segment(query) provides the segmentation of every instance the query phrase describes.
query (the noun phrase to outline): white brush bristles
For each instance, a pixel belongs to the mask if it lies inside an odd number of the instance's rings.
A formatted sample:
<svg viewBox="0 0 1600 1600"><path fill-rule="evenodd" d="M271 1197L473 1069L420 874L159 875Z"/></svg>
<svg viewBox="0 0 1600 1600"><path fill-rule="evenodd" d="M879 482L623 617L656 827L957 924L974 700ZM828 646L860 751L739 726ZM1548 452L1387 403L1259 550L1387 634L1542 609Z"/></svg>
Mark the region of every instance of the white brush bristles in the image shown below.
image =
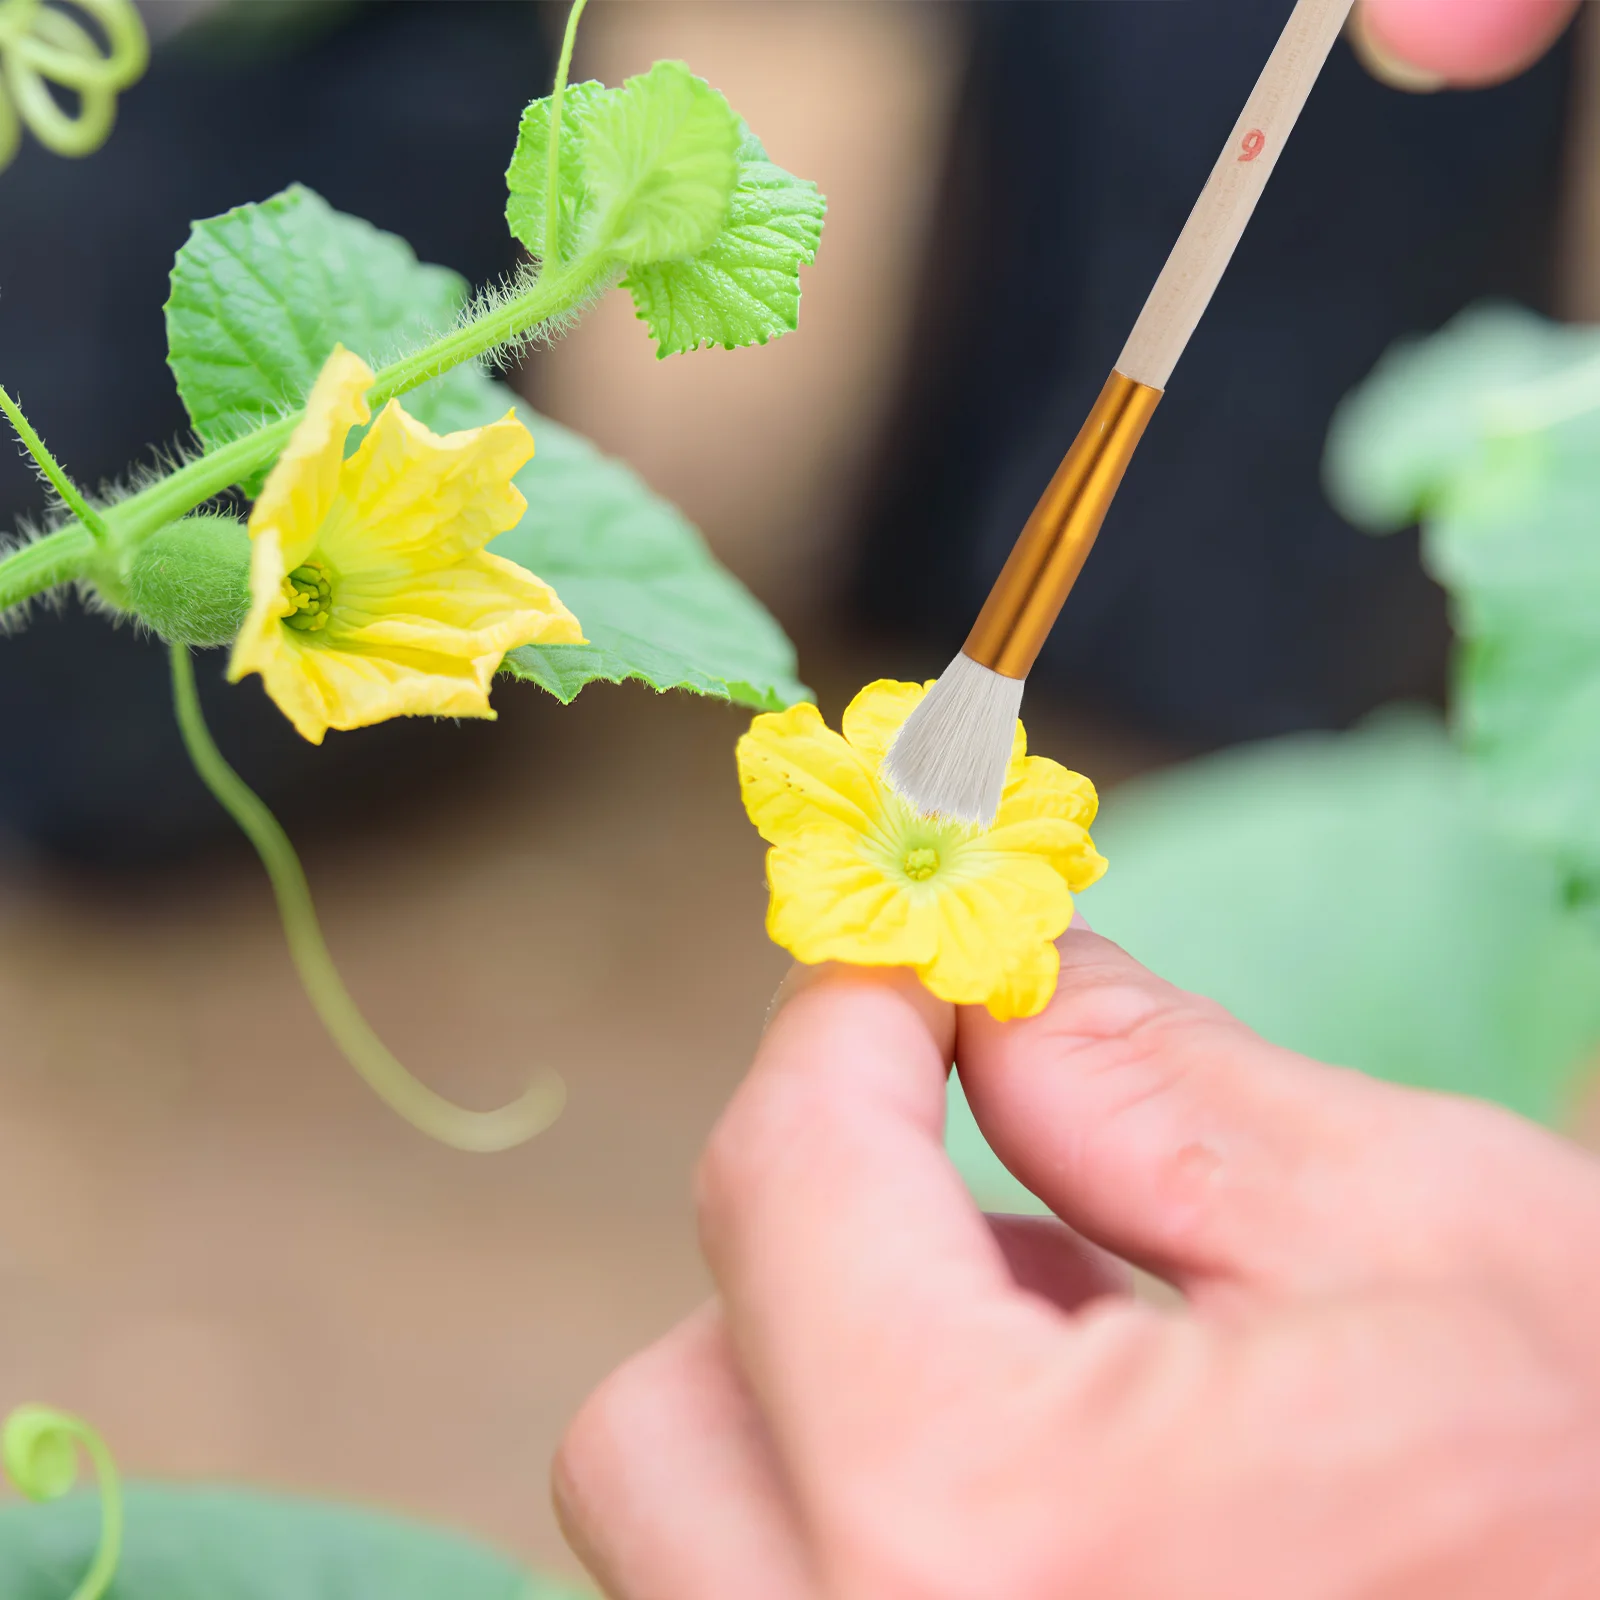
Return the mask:
<svg viewBox="0 0 1600 1600"><path fill-rule="evenodd" d="M885 757L885 771L893 787L922 814L950 817L986 827L992 824L999 808L1025 683L978 664L963 652L957 655L901 728Z"/></svg>

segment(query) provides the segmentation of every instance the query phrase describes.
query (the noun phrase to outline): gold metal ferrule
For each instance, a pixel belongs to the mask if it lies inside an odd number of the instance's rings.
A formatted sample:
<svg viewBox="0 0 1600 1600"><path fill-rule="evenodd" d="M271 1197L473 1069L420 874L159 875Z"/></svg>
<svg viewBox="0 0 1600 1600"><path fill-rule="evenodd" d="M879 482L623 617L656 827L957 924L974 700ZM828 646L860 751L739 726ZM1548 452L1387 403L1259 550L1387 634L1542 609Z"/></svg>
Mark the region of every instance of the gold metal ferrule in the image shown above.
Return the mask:
<svg viewBox="0 0 1600 1600"><path fill-rule="evenodd" d="M965 655L1005 677L1026 678L1087 558L1126 469L1163 392L1113 371L1078 435L1027 522L964 645Z"/></svg>

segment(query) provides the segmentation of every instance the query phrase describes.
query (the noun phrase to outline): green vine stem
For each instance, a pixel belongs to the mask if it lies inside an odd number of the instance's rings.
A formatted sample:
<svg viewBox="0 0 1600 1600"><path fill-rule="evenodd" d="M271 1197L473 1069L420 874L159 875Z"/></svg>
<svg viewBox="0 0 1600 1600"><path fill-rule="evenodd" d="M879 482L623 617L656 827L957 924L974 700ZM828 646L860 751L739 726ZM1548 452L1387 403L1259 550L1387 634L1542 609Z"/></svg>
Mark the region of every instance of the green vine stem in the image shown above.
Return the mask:
<svg viewBox="0 0 1600 1600"><path fill-rule="evenodd" d="M0 410L7 418L38 467L62 501L96 541L105 542L110 536L104 522L53 456L12 397L4 388L0 386Z"/></svg>
<svg viewBox="0 0 1600 1600"><path fill-rule="evenodd" d="M89 1570L71 1596L71 1600L100 1600L113 1580L120 1559L123 1533L123 1511L119 1475L109 1449L94 1429L77 1416L30 1403L14 1409L6 1420L0 1444L7 1476L21 1493L37 1501L57 1500L73 1488L77 1474L76 1450L81 1446L94 1468L100 1488L101 1530L97 1550Z"/></svg>
<svg viewBox="0 0 1600 1600"><path fill-rule="evenodd" d="M574 0L567 22L551 96L546 182L546 214L544 238L545 266L558 267L561 259L559 190L560 142L564 97L579 24L588 0Z"/></svg>
<svg viewBox="0 0 1600 1600"><path fill-rule="evenodd" d="M188 648L174 644L170 653L175 709L185 746L202 781L252 842L270 878L291 955L307 996L331 1037L365 1082L391 1109L422 1132L459 1150L494 1153L526 1142L554 1123L565 1101L564 1085L555 1073L541 1072L518 1099L495 1111L481 1112L462 1108L433 1091L409 1073L370 1028L344 986L323 938L304 871L289 839L269 809L228 765L213 741L203 719Z"/></svg>
<svg viewBox="0 0 1600 1600"><path fill-rule="evenodd" d="M491 304L461 327L379 370L368 398L374 409L436 376L516 342L544 324L588 300L605 285L616 269L604 258L586 257L538 277L524 289ZM128 549L274 462L301 418L297 410L213 450L98 514L113 546ZM0 561L0 612L44 590L88 572L96 546L81 517Z"/></svg>

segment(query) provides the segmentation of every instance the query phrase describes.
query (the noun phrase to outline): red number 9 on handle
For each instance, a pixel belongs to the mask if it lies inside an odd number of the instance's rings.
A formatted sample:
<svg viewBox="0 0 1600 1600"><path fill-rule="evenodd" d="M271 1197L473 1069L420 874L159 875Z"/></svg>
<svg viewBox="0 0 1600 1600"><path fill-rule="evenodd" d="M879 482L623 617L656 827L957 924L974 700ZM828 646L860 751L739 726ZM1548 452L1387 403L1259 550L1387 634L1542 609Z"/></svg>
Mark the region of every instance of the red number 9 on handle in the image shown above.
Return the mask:
<svg viewBox="0 0 1600 1600"><path fill-rule="evenodd" d="M1265 133L1259 129L1251 129L1242 140L1242 152L1238 159L1241 163L1251 162L1261 155L1266 145Z"/></svg>

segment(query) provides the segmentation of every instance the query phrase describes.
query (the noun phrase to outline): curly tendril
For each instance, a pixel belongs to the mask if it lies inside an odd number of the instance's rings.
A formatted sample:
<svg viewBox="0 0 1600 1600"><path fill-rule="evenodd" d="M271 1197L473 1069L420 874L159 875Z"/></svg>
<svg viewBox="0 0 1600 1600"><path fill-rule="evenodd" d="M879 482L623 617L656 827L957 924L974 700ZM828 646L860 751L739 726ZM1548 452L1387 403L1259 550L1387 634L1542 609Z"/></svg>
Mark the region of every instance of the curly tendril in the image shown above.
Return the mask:
<svg viewBox="0 0 1600 1600"><path fill-rule="evenodd" d="M132 0L73 0L74 4L97 24L104 36L104 45L70 13L42 0L0 0L0 171L10 163L19 149L24 125L46 148L63 157L84 157L103 145L115 119L117 94L139 80L148 62L148 37ZM51 86L77 97L76 115L63 107Z"/></svg>
<svg viewBox="0 0 1600 1600"><path fill-rule="evenodd" d="M562 1079L549 1071L539 1074L520 1098L495 1111L479 1112L460 1107L421 1083L396 1059L369 1026L345 988L323 938L303 868L285 832L267 807L229 766L214 743L203 719L188 648L173 644L170 653L175 709L185 746L200 778L253 844L271 881L291 955L306 993L331 1037L364 1081L393 1110L420 1131L456 1149L475 1152L497 1152L526 1142L556 1121L566 1097Z"/></svg>
<svg viewBox="0 0 1600 1600"><path fill-rule="evenodd" d="M28 1404L15 1408L6 1420L0 1442L6 1475L23 1495L40 1502L58 1499L73 1488L77 1475L76 1448L81 1447L94 1467L99 1482L101 1505L101 1534L93 1562L69 1600L100 1600L114 1577L121 1552L123 1521L120 1480L112 1455L99 1435L79 1417L40 1405Z"/></svg>

